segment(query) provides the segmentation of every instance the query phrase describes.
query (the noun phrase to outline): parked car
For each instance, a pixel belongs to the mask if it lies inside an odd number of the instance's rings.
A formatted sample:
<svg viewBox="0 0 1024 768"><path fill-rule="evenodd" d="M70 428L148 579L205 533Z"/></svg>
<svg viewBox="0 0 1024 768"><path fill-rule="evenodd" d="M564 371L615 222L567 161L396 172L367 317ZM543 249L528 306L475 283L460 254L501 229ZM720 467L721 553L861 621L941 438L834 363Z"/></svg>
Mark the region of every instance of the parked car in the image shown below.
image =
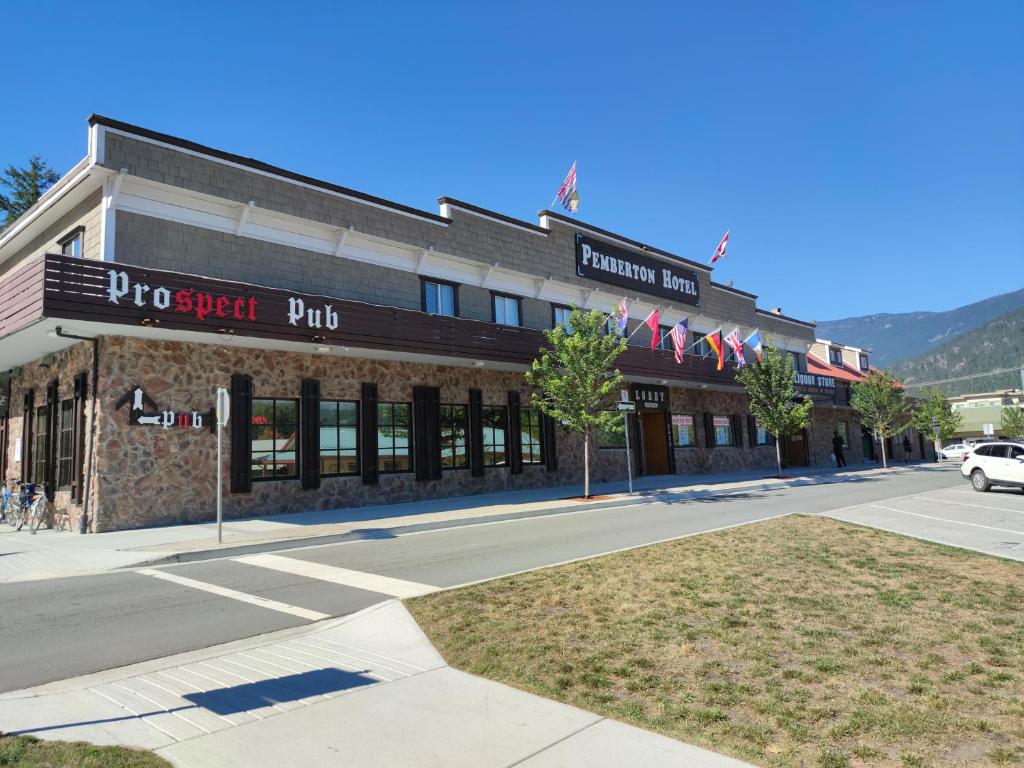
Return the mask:
<svg viewBox="0 0 1024 768"><path fill-rule="evenodd" d="M969 479L974 490L981 492L989 491L992 486L1003 486L1016 487L1024 490L1024 442L1012 441L998 441L979 445L964 455L961 466L961 474L965 479Z"/></svg>
<svg viewBox="0 0 1024 768"><path fill-rule="evenodd" d="M972 449L971 447L963 443L952 444L941 449L938 453L939 460L951 459L962 460L963 456Z"/></svg>

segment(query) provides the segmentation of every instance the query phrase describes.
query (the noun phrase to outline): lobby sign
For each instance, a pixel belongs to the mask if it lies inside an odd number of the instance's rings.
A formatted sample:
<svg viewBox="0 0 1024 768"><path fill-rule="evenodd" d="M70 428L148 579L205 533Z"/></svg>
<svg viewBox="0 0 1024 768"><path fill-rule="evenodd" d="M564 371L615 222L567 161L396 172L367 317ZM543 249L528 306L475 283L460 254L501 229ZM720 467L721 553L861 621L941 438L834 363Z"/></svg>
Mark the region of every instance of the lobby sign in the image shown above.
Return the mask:
<svg viewBox="0 0 1024 768"><path fill-rule="evenodd" d="M638 254L612 245L576 234L576 270L578 276L618 286L633 291L660 296L673 302L699 305L699 279L697 273L642 254Z"/></svg>
<svg viewBox="0 0 1024 768"><path fill-rule="evenodd" d="M637 383L632 383L630 386L630 399L637 404L638 408L668 410L669 406L668 387L653 385L649 385Z"/></svg>

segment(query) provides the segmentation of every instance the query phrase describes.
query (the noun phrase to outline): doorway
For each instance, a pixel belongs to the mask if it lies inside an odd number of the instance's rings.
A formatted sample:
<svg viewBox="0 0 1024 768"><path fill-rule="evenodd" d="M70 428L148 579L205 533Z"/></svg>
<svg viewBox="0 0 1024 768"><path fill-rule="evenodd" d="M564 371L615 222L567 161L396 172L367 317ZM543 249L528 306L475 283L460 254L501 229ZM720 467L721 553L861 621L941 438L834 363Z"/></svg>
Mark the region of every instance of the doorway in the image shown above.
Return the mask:
<svg viewBox="0 0 1024 768"><path fill-rule="evenodd" d="M660 410L649 410L639 412L642 452L641 465L644 475L657 475L671 473L668 454L669 447L668 443L666 413Z"/></svg>
<svg viewBox="0 0 1024 768"><path fill-rule="evenodd" d="M862 428L862 449L865 462L866 461L876 461L874 442L871 432Z"/></svg>
<svg viewBox="0 0 1024 768"><path fill-rule="evenodd" d="M786 436L783 447L787 465L792 466L808 466L809 462L807 443L805 430Z"/></svg>

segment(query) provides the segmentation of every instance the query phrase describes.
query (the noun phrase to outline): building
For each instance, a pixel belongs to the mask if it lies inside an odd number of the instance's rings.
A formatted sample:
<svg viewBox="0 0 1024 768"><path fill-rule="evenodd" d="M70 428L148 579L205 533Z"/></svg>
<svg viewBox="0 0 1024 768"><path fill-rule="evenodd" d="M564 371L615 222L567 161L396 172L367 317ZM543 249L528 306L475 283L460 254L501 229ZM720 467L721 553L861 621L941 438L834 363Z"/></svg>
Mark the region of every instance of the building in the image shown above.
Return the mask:
<svg viewBox="0 0 1024 768"><path fill-rule="evenodd" d="M963 417L961 425L954 439L972 441L985 437L996 437L1005 436L1002 430L1002 412L1006 406L1024 407L1024 395L1020 389L1008 389L992 392L971 394L948 397L951 408Z"/></svg>
<svg viewBox="0 0 1024 768"><path fill-rule="evenodd" d="M521 373L537 353L544 329L562 321L571 304L608 311L628 297L632 332L655 306L663 307L659 349L651 350L649 330L639 329L619 363L639 412L629 418L635 467L642 474L710 472L773 467L776 448L751 418L732 363L719 372L700 336L717 327L754 329L796 356L798 387L816 399L812 426L783 446L790 464L828 464L834 429L856 434L846 381L808 367L814 324L756 307L756 295L714 282L710 267L545 209L536 224L443 197L438 212L424 211L171 136L95 115L89 120L87 156L0 237L0 390L6 392L0 437L0 468L6 476L44 483L72 518L97 531L212 518L215 495L214 395L223 386L232 396L226 455L225 516L261 515L579 482L582 443L533 409ZM615 440L603 440L592 467L595 480L625 478L627 456ZM682 317L689 317L697 350L676 364L666 331ZM850 461L862 458L854 440Z"/></svg>

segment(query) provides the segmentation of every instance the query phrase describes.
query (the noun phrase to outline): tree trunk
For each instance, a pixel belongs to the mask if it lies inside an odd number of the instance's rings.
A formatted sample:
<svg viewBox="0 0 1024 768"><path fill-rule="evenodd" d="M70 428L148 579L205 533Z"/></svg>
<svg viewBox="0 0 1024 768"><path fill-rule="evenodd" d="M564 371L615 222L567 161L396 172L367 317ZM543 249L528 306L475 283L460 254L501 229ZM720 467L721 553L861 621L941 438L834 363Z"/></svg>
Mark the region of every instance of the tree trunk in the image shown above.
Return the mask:
<svg viewBox="0 0 1024 768"><path fill-rule="evenodd" d="M584 431L584 498L586 499L590 497L589 474L589 437L590 433L589 428Z"/></svg>
<svg viewBox="0 0 1024 768"><path fill-rule="evenodd" d="M776 447L777 469L778 478L782 479L783 476L781 458L781 436L776 435Z"/></svg>
<svg viewBox="0 0 1024 768"><path fill-rule="evenodd" d="M882 455L883 468L887 470L887 458L885 444L885 438L880 435L880 443Z"/></svg>

